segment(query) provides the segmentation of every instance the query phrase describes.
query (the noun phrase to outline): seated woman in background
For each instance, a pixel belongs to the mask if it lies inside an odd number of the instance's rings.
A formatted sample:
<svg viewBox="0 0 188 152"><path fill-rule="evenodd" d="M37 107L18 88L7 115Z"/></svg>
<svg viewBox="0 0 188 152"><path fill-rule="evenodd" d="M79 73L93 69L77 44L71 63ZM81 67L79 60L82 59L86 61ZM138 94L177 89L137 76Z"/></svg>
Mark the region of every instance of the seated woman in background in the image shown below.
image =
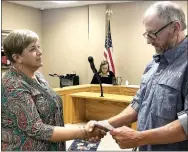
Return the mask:
<svg viewBox="0 0 188 152"><path fill-rule="evenodd" d="M41 73L36 71L43 65L42 60L42 53L40 49L39 39L37 34L28 30L17 30L10 33L5 39L3 43L3 47L5 54L12 64L12 66L5 75L2 80L1 115L1 150L4 151L66 151L65 141L79 138L80 139L90 139L93 137L100 138L104 136L105 132L97 129L93 132L89 132L85 128L70 128L64 127L64 122L62 116L63 112L62 101L61 97L53 91L45 80Z"/></svg>
<svg viewBox="0 0 188 152"><path fill-rule="evenodd" d="M108 61L102 61L100 65L100 67L98 72L99 78L100 76L101 83L108 84L112 84L112 81L115 76L113 72L111 71L109 71L109 65ZM95 73L91 82L91 84L99 84L99 82L98 82L96 74Z"/></svg>

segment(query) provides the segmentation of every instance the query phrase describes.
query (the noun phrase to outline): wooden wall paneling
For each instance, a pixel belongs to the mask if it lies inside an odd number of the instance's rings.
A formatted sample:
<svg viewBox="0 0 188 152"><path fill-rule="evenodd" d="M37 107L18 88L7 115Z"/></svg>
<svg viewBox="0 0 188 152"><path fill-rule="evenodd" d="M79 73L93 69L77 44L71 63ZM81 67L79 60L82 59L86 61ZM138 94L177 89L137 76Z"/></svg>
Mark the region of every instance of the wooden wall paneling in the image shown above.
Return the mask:
<svg viewBox="0 0 188 152"><path fill-rule="evenodd" d="M102 120L107 119L118 114L123 110L124 110L125 107L129 105L128 104L121 102L115 102L95 100L91 99L87 99L86 102L86 119L87 121L92 120Z"/></svg>
<svg viewBox="0 0 188 152"><path fill-rule="evenodd" d="M120 87L118 86L111 86L113 87L108 87L107 90L108 88L107 93L112 94L119 94L120 96Z"/></svg>
<svg viewBox="0 0 188 152"><path fill-rule="evenodd" d="M134 96L138 90L138 88L125 88L127 87L123 88L124 95L127 95Z"/></svg>
<svg viewBox="0 0 188 152"><path fill-rule="evenodd" d="M72 113L72 117L73 123L77 123L84 122L85 120L86 107L85 104L85 99L75 98L71 98L72 102L72 109L73 107Z"/></svg>

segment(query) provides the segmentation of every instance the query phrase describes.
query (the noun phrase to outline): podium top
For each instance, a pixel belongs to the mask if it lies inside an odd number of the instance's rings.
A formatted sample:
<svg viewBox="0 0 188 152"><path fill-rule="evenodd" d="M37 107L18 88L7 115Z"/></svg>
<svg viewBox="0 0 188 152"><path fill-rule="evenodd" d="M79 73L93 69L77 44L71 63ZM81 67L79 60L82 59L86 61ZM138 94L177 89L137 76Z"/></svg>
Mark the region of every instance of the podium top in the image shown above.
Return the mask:
<svg viewBox="0 0 188 152"><path fill-rule="evenodd" d="M100 93L92 92L80 92L78 93L74 93L69 95L72 97L82 98L89 99L94 99L103 100L116 102L120 102L129 103L127 104L131 103L131 102L133 98L133 96L120 95L114 94L110 94L104 93L104 97L100 97ZM94 101L97 102L97 100Z"/></svg>

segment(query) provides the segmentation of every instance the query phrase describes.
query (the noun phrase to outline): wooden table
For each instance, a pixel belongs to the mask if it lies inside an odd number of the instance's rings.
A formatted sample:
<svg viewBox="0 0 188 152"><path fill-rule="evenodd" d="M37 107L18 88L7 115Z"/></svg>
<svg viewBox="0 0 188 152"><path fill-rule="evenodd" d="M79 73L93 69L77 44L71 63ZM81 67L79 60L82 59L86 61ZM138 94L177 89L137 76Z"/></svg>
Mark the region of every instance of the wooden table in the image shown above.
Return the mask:
<svg viewBox="0 0 188 152"><path fill-rule="evenodd" d="M135 95L139 87L140 86L136 86L112 85L103 85L104 96L105 96L103 99L98 97L100 97L100 86L95 84L84 84L82 85L72 86L61 88L54 88L53 90L61 96L63 100L63 116L64 122L65 124L70 123L74 123L79 120L79 121L88 119L92 119L96 118L97 119L108 118L120 112L127 106L130 99L129 97L127 99L127 96L133 96ZM82 112L85 114L79 114L85 117L82 118L84 119L77 118L77 116L73 117L76 113L73 108L76 104L73 104L73 100L79 100L78 102L84 103L82 104L84 105L80 104L78 105L84 108ZM110 98L110 100L114 100L115 98L115 102L111 101L109 103L108 99ZM99 93L97 94L91 94L93 93ZM83 93L81 92L86 92L86 93L81 94ZM89 100L91 102L86 102ZM105 112L104 114L104 110L105 108ZM134 126L137 124L133 124ZM103 113L103 115L100 114ZM76 93L81 93L79 94Z"/></svg>

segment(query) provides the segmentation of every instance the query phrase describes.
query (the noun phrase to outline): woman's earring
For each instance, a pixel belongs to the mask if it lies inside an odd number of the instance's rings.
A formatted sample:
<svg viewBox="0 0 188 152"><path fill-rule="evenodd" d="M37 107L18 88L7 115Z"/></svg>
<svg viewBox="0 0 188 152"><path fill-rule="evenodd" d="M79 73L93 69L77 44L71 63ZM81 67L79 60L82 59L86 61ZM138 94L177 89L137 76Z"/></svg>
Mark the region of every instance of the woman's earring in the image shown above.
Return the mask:
<svg viewBox="0 0 188 152"><path fill-rule="evenodd" d="M18 66L19 70L23 69L23 67L20 63Z"/></svg>

